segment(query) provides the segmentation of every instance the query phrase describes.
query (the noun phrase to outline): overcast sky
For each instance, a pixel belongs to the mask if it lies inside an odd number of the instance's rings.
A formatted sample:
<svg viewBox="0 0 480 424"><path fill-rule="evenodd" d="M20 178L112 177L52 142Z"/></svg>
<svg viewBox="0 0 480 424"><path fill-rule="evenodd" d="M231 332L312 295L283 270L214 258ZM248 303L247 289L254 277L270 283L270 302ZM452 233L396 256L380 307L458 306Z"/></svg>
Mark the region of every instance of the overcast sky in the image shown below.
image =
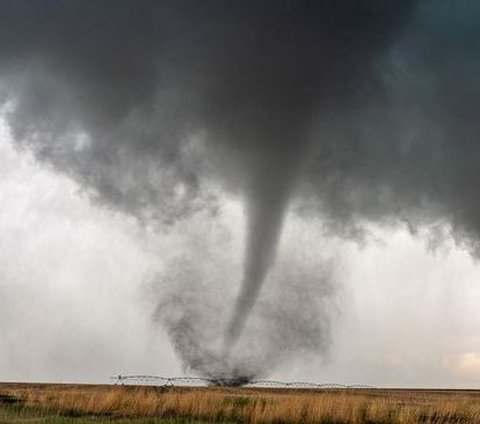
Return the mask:
<svg viewBox="0 0 480 424"><path fill-rule="evenodd" d="M120 373L146 373L160 375L183 375L183 370L161 325L152 320L153 308L149 281L160 271L167 250L181 244L185 233L178 229L162 235L153 235L130 217L92 203L74 182L37 163L29 153L15 150L3 120L0 132L0 264L0 380L31 381L105 381L112 375ZM341 306L335 319L333 343L327 356L297 354L293 360L278 366L269 377L282 379L397 386L477 387L480 381L480 284L480 269L466 252L449 242L435 251L429 250L427 243L400 228L388 230L379 228L372 231L378 238L362 247L350 242L329 241L329 252L336 257L341 279L335 301ZM290 214L284 237L299 256L310 258L321 255L325 248L316 222L297 218ZM228 255L240 255L242 207L236 198L228 198L222 209L222 220L231 250ZM202 228L201 218L192 218L191 228Z"/></svg>
<svg viewBox="0 0 480 424"><path fill-rule="evenodd" d="M480 2L472 0L326 0L204 0L105 0L98 2L80 0L0 1L0 380L105 381L113 374L199 375L216 378L304 380L380 386L471 387L480 383L480 269L479 125L480 93Z"/></svg>

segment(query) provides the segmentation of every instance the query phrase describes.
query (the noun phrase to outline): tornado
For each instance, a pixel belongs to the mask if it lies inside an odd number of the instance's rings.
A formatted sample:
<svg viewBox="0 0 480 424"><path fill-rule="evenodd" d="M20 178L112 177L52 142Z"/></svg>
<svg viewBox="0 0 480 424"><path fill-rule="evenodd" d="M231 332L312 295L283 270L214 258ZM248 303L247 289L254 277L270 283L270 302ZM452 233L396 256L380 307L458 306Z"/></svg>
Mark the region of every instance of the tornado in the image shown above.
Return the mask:
<svg viewBox="0 0 480 424"><path fill-rule="evenodd" d="M231 348L240 335L249 312L253 306L270 268L274 265L277 247L280 238L283 223L288 206L289 198L294 188L295 179L300 163L301 153L297 152L286 152L283 161L276 161L275 166L267 165L260 168L262 172L252 175L246 202L246 218L247 222L243 279L240 286L240 291L225 338L226 347ZM281 170L276 169L279 165ZM289 172L284 171L289 168Z"/></svg>
<svg viewBox="0 0 480 424"><path fill-rule="evenodd" d="M96 205L134 217L156 237L172 226L187 237L192 230L187 224L207 215L213 220L221 214L222 199L236 197L246 212L241 265L235 264L213 285L215 274L201 267L204 251L216 247L201 245L206 236L199 236L185 268L163 279L158 304L168 313L159 314L182 361L197 372L211 376L256 376L268 369L280 351L310 349L328 344L326 320L316 306L326 304L309 292L308 300L300 294L318 276L289 273L295 259L280 261L286 272L278 273L283 227L294 204L325 228L325 234L356 241L372 224L405 223L413 230L446 222L454 239L478 256L480 249L480 205L476 181L480 181L478 162L480 91L478 71L480 39L478 3L466 0L230 0L103 0L0 0L0 104L17 148L28 150L38 162L70 177ZM280 282L291 291L279 312L268 298ZM236 356L242 341L263 351L244 360ZM238 296L213 307L205 306L238 285ZM222 308L224 329L208 333ZM307 320L301 313L309 299L313 298ZM322 275L318 288L332 286ZM270 305L267 312L255 309L260 303ZM310 318L319 315L321 324Z"/></svg>

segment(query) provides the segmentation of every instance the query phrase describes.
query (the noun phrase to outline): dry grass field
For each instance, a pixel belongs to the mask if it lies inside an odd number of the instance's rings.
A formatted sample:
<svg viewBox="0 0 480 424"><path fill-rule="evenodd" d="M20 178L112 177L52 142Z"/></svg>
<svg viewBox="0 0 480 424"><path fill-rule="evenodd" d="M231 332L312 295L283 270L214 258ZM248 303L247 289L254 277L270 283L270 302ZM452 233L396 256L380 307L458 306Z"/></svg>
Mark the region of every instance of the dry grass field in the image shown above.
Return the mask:
<svg viewBox="0 0 480 424"><path fill-rule="evenodd" d="M37 411L60 417L69 417L70 422L84 422L85 417L97 417L91 422L102 422L115 419L123 422L175 422L199 422L194 420L209 422L264 423L328 423L332 424L349 423L480 423L480 392L472 391L396 390L361 389L335 390L224 388L163 388L131 386L18 384L6 383L0 385L0 409L15 405L16 411ZM0 422L30 422L21 420L3 421L0 413Z"/></svg>

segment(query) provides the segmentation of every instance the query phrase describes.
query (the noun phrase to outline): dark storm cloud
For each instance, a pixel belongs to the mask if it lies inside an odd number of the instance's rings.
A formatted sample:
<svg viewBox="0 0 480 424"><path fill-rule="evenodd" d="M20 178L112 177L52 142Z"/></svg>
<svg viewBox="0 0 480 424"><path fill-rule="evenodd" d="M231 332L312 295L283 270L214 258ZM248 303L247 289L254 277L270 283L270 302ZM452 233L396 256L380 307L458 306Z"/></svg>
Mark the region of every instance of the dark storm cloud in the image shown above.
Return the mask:
<svg viewBox="0 0 480 424"><path fill-rule="evenodd" d="M234 343L275 260L276 250L287 207L294 199L305 211L321 214L331 232L348 236L361 234L363 222L407 222L413 230L420 225L450 224L456 237L476 248L480 232L480 206L476 194L479 156L477 112L480 100L478 6L474 1L355 0L293 1L118 1L2 0L0 4L0 74L9 123L19 144L31 148L37 157L79 181L98 201L152 222L175 222L203 208L216 208L212 192L219 188L243 195L248 216L242 289L227 334L227 346Z"/></svg>
<svg viewBox="0 0 480 424"><path fill-rule="evenodd" d="M448 223L456 240L477 252L480 227L477 182L480 176L478 167L480 127L477 118L480 103L479 52L480 31L477 23L480 16L480 8L477 3L469 1L450 2L448 1L420 2L415 15L403 35L390 49L388 59L382 63L383 97L377 97L371 102L364 102L343 114L320 124L319 137L325 133L324 142L315 145L316 153L305 185L307 197L314 196L313 209L324 214L331 223L333 230L357 235L366 219L375 222L405 221L414 232L419 226L426 225L433 229Z"/></svg>

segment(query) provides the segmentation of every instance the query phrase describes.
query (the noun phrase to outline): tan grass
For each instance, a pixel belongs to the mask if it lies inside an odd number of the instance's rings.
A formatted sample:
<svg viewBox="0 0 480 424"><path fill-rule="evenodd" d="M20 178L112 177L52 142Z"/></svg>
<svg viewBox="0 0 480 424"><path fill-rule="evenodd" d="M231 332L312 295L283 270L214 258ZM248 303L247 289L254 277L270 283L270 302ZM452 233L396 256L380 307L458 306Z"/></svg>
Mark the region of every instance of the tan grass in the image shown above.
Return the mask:
<svg viewBox="0 0 480 424"><path fill-rule="evenodd" d="M161 390L150 387L97 386L70 386L52 385L38 386L18 385L14 386L0 386L0 392L16 396L28 405L40 407L52 412L66 414L107 415L117 417L188 417L216 421L223 420L250 423L276 424L281 423L351 423L355 424L378 423L480 423L480 394L473 392L458 393L434 392L358 390L335 391L227 389L213 388L173 388Z"/></svg>

